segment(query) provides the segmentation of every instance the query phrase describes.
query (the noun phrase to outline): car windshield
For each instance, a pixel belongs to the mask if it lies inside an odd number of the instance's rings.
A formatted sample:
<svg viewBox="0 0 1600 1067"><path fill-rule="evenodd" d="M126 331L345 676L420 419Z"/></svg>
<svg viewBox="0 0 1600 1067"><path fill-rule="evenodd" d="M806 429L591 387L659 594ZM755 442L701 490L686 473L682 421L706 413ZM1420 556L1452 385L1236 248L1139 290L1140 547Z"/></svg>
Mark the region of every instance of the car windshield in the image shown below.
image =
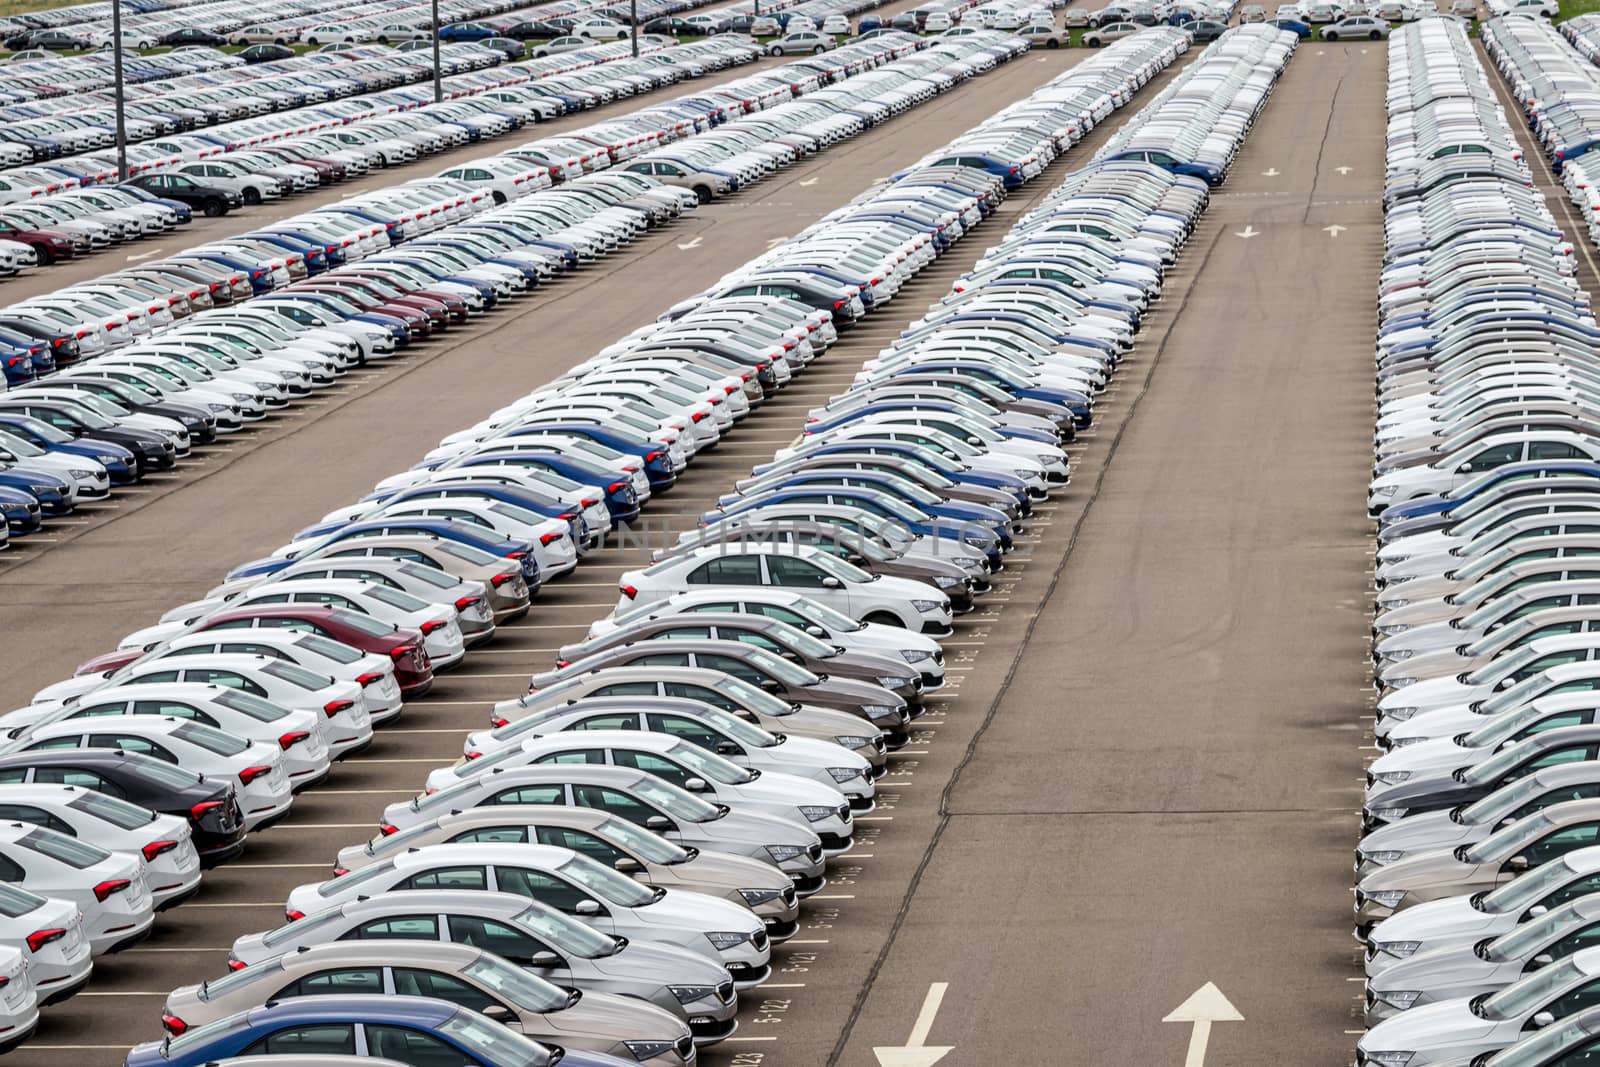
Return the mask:
<svg viewBox="0 0 1600 1067"><path fill-rule="evenodd" d="M443 571L433 567L407 562L399 568L401 573L421 583L440 589L450 589L455 587L459 582L457 578Z"/></svg>
<svg viewBox="0 0 1600 1067"><path fill-rule="evenodd" d="M676 818L697 823L712 821L720 817L719 808L667 782L644 775L640 780L631 787L633 792L646 803L661 809Z"/></svg>
<svg viewBox="0 0 1600 1067"><path fill-rule="evenodd" d="M790 606L791 610L833 633L855 632L864 629L866 624L855 620L816 600L802 597L794 601Z"/></svg>
<svg viewBox="0 0 1600 1067"><path fill-rule="evenodd" d="M1482 910L1492 914L1501 914L1530 906L1547 893L1561 886L1574 877L1574 873L1563 858L1544 865L1497 888L1484 898Z"/></svg>
<svg viewBox="0 0 1600 1067"><path fill-rule="evenodd" d="M750 647L745 650L743 658L753 667L775 677L789 685L804 686L817 684L820 680L814 673L757 647Z"/></svg>
<svg viewBox="0 0 1600 1067"><path fill-rule="evenodd" d="M410 847L410 843L427 837L437 832L439 828L439 819L424 822L388 835L381 833L369 840L365 850L369 856L376 856L382 853L404 851Z"/></svg>
<svg viewBox="0 0 1600 1067"><path fill-rule="evenodd" d="M70 800L67 806L107 822L123 830L132 830L149 824L158 818L157 813L148 809L105 794L93 791L83 791Z"/></svg>
<svg viewBox="0 0 1600 1067"><path fill-rule="evenodd" d="M649 862L664 865L672 865L685 862L693 857L688 851L662 837L621 819L610 818L597 828L597 834L606 840L620 843Z"/></svg>
<svg viewBox="0 0 1600 1067"><path fill-rule="evenodd" d="M337 907L331 907L312 914L303 919L280 926L262 936L261 944L266 948L273 948L288 941L300 939L312 944L311 939L304 939L307 933L324 927L343 917L343 911Z"/></svg>
<svg viewBox="0 0 1600 1067"><path fill-rule="evenodd" d="M1489 961L1500 963L1524 959L1542 947L1554 935L1577 925L1580 921L1577 910L1573 905L1569 904L1559 909L1537 917L1514 928L1509 932L1495 939L1486 947L1485 956Z"/></svg>
<svg viewBox="0 0 1600 1067"><path fill-rule="evenodd" d="M1465 747L1493 750L1501 743L1526 727L1549 714L1536 703L1514 712L1509 712L1496 717L1487 724L1466 735L1460 743Z"/></svg>
<svg viewBox="0 0 1600 1067"><path fill-rule="evenodd" d="M351 873L336 877L320 884L316 889L320 897L327 898L348 894L349 890L379 882L385 877L394 874L394 861L385 861Z"/></svg>
<svg viewBox="0 0 1600 1067"><path fill-rule="evenodd" d="M725 694L741 707L757 713L777 717L793 714L796 709L788 703L749 683L731 676L726 676L715 684L714 688Z"/></svg>
<svg viewBox="0 0 1600 1067"><path fill-rule="evenodd" d="M379 585L371 585L362 594L399 610L412 613L428 611L431 607L427 602L402 591Z"/></svg>
<svg viewBox="0 0 1600 1067"><path fill-rule="evenodd" d="M1463 809L1460 815L1461 822L1465 825L1493 825L1544 792L1547 786L1538 780L1538 775L1530 775L1503 786Z"/></svg>
<svg viewBox="0 0 1600 1067"><path fill-rule="evenodd" d="M335 621L372 636L383 636L393 633L398 627L383 623L370 617L357 612L341 609L336 609L333 615Z"/></svg>
<svg viewBox="0 0 1600 1067"><path fill-rule="evenodd" d="M137 762L137 773L161 786L171 789L185 789L202 782L202 776L195 772L187 771L157 759L145 757Z"/></svg>
<svg viewBox="0 0 1600 1067"><path fill-rule="evenodd" d="M1588 1040L1593 1036L1592 1031L1579 1023L1566 1023L1547 1028L1492 1057L1485 1067L1537 1067L1557 1062L1561 1052Z"/></svg>
<svg viewBox="0 0 1600 1067"><path fill-rule="evenodd" d="M188 1029L180 1036L170 1039L165 1045L163 1051L164 1058L170 1060L179 1058L190 1049L203 1049L215 1039L232 1031L242 1025L242 1020L235 1016L228 1016L208 1024Z"/></svg>
<svg viewBox="0 0 1600 1067"><path fill-rule="evenodd" d="M581 886L610 903L624 907L642 907L655 901L656 893L634 880L581 855L577 855L567 863L555 869L557 873L568 880Z"/></svg>
<svg viewBox="0 0 1600 1067"><path fill-rule="evenodd" d="M479 1014L463 1009L438 1026L439 1033L450 1037L474 1056L480 1063L492 1064L496 1067L549 1067L556 1058L541 1045L500 1023L487 1020Z"/></svg>
<svg viewBox="0 0 1600 1067"><path fill-rule="evenodd" d="M245 752L250 746L250 742L214 728L195 722L184 722L172 731L172 736L217 755L228 756L235 756Z"/></svg>
<svg viewBox="0 0 1600 1067"><path fill-rule="evenodd" d="M1468 674L1466 680L1470 685L1483 685L1493 683L1496 679L1511 675L1542 655L1540 651L1532 647L1525 647L1507 656L1501 657Z"/></svg>
<svg viewBox="0 0 1600 1067"><path fill-rule="evenodd" d="M1512 855L1519 849L1556 825L1547 813L1541 812L1510 824L1470 848L1467 853L1468 861L1475 863L1485 863Z"/></svg>
<svg viewBox="0 0 1600 1067"><path fill-rule="evenodd" d="M778 743L778 739L767 731L721 709L709 705L697 710L695 715L708 725L747 746L762 748L772 747Z"/></svg>
<svg viewBox="0 0 1600 1067"><path fill-rule="evenodd" d="M1533 1012L1571 982L1582 977L1584 973L1573 960L1569 959L1544 968L1488 997L1478 1010L1482 1017L1496 1021L1506 1021L1520 1018Z"/></svg>
<svg viewBox="0 0 1600 1067"><path fill-rule="evenodd" d="M1535 674L1483 701L1479 713L1486 715L1499 714L1519 706L1531 700L1551 684L1550 672L1546 670Z"/></svg>
<svg viewBox="0 0 1600 1067"><path fill-rule="evenodd" d="M811 561L827 574L843 581L860 584L873 581L872 575L849 563L824 552L816 552L811 557Z"/></svg>
<svg viewBox="0 0 1600 1067"><path fill-rule="evenodd" d="M616 940L579 921L572 919L545 905L534 904L510 920L547 943L560 946L563 953L589 959L602 958L615 954L622 947Z"/></svg>
<svg viewBox="0 0 1600 1067"><path fill-rule="evenodd" d="M280 706L250 694L231 689L225 689L211 698L218 704L261 722L273 722L286 716L289 712Z"/></svg>
<svg viewBox="0 0 1600 1067"><path fill-rule="evenodd" d="M681 741L667 751L667 755L689 770L702 777L721 784L742 784L755 780L751 772L688 742Z"/></svg>
<svg viewBox="0 0 1600 1067"><path fill-rule="evenodd" d="M223 996L235 989L245 987L262 978L269 978L282 972L283 957L276 958L255 963L217 978L202 982L199 993L202 1000L207 1001ZM303 927L303 923L297 929Z"/></svg>
<svg viewBox="0 0 1600 1067"><path fill-rule="evenodd" d="M275 660L260 667L261 672L270 676L290 683L305 690L318 690L334 684L334 679L279 660Z"/></svg>
<svg viewBox="0 0 1600 1067"><path fill-rule="evenodd" d="M50 830L36 829L18 838L16 844L77 869L84 869L111 858L111 853Z"/></svg>

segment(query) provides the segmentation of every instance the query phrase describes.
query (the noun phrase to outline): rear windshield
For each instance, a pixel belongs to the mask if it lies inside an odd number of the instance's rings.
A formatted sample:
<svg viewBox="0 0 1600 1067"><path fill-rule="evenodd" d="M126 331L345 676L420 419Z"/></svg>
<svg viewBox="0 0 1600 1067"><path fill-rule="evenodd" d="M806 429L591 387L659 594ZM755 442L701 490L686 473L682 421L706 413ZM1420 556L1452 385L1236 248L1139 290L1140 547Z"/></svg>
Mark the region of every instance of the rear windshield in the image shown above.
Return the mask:
<svg viewBox="0 0 1600 1067"><path fill-rule="evenodd" d="M16 844L78 869L87 868L110 858L110 853L96 847L48 830L37 829L18 839Z"/></svg>
<svg viewBox="0 0 1600 1067"><path fill-rule="evenodd" d="M84 791L67 803L72 808L103 820L125 830L131 830L147 825L158 817L155 811L94 791Z"/></svg>

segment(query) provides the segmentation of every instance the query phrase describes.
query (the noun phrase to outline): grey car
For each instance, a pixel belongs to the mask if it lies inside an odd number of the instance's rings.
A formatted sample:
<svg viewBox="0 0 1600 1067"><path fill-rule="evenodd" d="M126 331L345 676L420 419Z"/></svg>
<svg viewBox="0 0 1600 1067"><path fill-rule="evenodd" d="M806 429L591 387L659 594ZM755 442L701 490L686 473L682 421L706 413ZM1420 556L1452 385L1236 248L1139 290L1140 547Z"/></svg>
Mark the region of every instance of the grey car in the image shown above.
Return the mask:
<svg viewBox="0 0 1600 1067"><path fill-rule="evenodd" d="M1366 1021L1369 1026L1411 1008L1495 991L1540 968L1588 947L1600 946L1600 894L1589 894L1534 918L1497 937L1420 953L1398 962L1366 982Z"/></svg>
<svg viewBox="0 0 1600 1067"><path fill-rule="evenodd" d="M581 764L561 764L500 769L429 795L423 795L386 807L380 829L392 833L449 812L472 807L511 804L547 804L574 805L604 810L659 834L682 846L725 851L774 864L793 879L799 892L821 883L825 860L820 836L792 822L764 815L737 812L710 803L647 772L625 767Z"/></svg>
<svg viewBox="0 0 1600 1067"><path fill-rule="evenodd" d="M549 907L510 893L443 890L402 890L347 902L268 932L242 936L233 943L228 966L235 971L310 946L345 940L404 938L410 940L455 942L490 951L559 986L640 998L686 1019L700 1047L728 1038L736 1029L737 996L732 978L722 965L699 953L657 943L628 941L606 935Z"/></svg>
<svg viewBox="0 0 1600 1067"><path fill-rule="evenodd" d="M1471 846L1445 847L1412 855L1368 874L1360 880L1354 897L1357 927L1366 928L1400 910L1433 899L1490 890L1573 850L1600 843L1600 800L1588 799L1559 804L1524 817Z"/></svg>
<svg viewBox="0 0 1600 1067"><path fill-rule="evenodd" d="M681 1067L696 1061L696 1050L687 1024L679 1015L629 997L561 988L481 947L415 939L363 939L310 946L200 984L181 987L169 994L162 1016L168 1029L179 1032L287 997L353 993L435 997L480 1013L540 1042L605 1053L657 1067Z"/></svg>
<svg viewBox="0 0 1600 1067"><path fill-rule="evenodd" d="M411 848L440 843L485 841L551 844L569 848L648 884L700 892L747 906L766 922L769 938L775 942L789 938L798 928L798 895L791 880L768 863L723 852L686 849L634 824L597 809L554 805L499 805L450 813L390 836L380 835L366 843L341 850L335 867L336 875L359 870Z"/></svg>

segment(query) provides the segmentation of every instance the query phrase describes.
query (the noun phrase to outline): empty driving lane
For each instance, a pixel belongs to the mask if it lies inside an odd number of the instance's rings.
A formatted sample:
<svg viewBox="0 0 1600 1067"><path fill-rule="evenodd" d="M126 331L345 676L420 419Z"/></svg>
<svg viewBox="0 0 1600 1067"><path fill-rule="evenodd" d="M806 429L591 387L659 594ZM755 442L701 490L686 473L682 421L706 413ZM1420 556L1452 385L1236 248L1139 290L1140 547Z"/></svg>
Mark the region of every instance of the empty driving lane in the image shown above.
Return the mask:
<svg viewBox="0 0 1600 1067"><path fill-rule="evenodd" d="M1349 866L1359 804L1370 532L1350 505L1364 494L1370 460L1372 287L1380 256L1384 48L1309 45L1295 58L1195 235L1093 435L1074 452L1074 489L999 615L1007 628L1025 613L1025 645L994 639L974 648L974 674L1010 674L964 726L972 748L945 798L913 790L906 804L948 812L866 996L830 1064L873 1064L873 1046L956 1046L948 1062L1185 1064L1197 1016L1219 1017L1208 1036L1212 1064L1348 1064L1353 1046ZM1211 981L1244 1018L1242 1023L1211 995L1174 1010Z"/></svg>
<svg viewBox="0 0 1600 1067"><path fill-rule="evenodd" d="M173 606L204 595L231 566L269 553L323 513L360 498L377 481L415 462L445 435L470 426L515 396L555 377L790 234L1074 64L1087 52L1061 51L1025 56L763 182L746 195L721 200L638 241L608 262L550 283L514 305L391 360L359 370L258 431L237 434L205 456L93 510L89 526L61 526L22 565L0 566L0 605L31 620L7 650L10 669L0 684L0 706L11 707Z"/></svg>

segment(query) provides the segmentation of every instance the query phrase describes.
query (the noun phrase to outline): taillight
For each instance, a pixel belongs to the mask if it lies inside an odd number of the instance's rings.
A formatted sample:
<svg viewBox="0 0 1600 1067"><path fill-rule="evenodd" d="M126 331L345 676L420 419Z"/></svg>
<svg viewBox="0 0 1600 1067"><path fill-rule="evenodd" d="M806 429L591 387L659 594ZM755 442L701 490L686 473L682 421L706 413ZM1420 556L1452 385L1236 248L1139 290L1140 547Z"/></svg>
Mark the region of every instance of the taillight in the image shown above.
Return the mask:
<svg viewBox="0 0 1600 1067"><path fill-rule="evenodd" d="M385 836L389 836L398 832L398 828L392 825L393 824L382 823L379 827L380 832Z"/></svg>
<svg viewBox="0 0 1600 1067"><path fill-rule="evenodd" d="M509 720L495 716L491 716L490 721L493 728L500 728L508 725Z"/></svg>
<svg viewBox="0 0 1600 1067"><path fill-rule="evenodd" d="M324 710L328 718L334 717L341 712L349 710L355 706L353 701L347 700L334 700L324 704Z"/></svg>
<svg viewBox="0 0 1600 1067"><path fill-rule="evenodd" d="M421 624L420 629L424 636L429 635L446 627L448 623L444 621L435 620L431 620Z"/></svg>
<svg viewBox="0 0 1600 1067"><path fill-rule="evenodd" d="M482 753L477 751L466 751L464 754L464 758L469 761L477 760L482 757Z"/></svg>
<svg viewBox="0 0 1600 1067"><path fill-rule="evenodd" d="M548 546L553 543L560 540L565 534L559 532L545 533L539 537L541 546ZM462 598L470 603L478 599L477 598Z"/></svg>
<svg viewBox="0 0 1600 1067"><path fill-rule="evenodd" d="M304 913L293 909L286 909L285 914L287 920L291 922L298 921L304 918Z"/></svg>
<svg viewBox="0 0 1600 1067"><path fill-rule="evenodd" d="M26 941L30 950L35 953L39 952L44 946L66 936L67 931L63 928L46 928L27 935Z"/></svg>
<svg viewBox="0 0 1600 1067"><path fill-rule="evenodd" d="M191 807L190 816L191 820L197 823L207 814L214 810L224 806L224 801L206 801L195 804Z"/></svg>
<svg viewBox="0 0 1600 1067"><path fill-rule="evenodd" d="M235 972L240 971L246 968L246 964L238 960L230 958L227 963L229 970Z"/></svg>
<svg viewBox="0 0 1600 1067"><path fill-rule="evenodd" d="M161 1017L162 1023L165 1029L174 1036L181 1036L188 1028L187 1024L181 1019L175 1016L163 1012Z"/></svg>
<svg viewBox="0 0 1600 1067"><path fill-rule="evenodd" d="M338 867L336 866L333 871L334 877L342 877L347 875L351 872L348 868Z"/></svg>
<svg viewBox="0 0 1600 1067"><path fill-rule="evenodd" d="M267 765L256 765L241 770L238 776L242 784L247 785L271 772L272 768Z"/></svg>
<svg viewBox="0 0 1600 1067"><path fill-rule="evenodd" d="M838 310L844 307L847 301L843 299L834 301L833 310Z"/></svg>
<svg viewBox="0 0 1600 1067"><path fill-rule="evenodd" d="M409 644L405 644L396 647L390 650L389 654L394 661L398 662L415 651L417 646Z"/></svg>
<svg viewBox="0 0 1600 1067"><path fill-rule="evenodd" d="M706 417L706 413L697 411L691 414L691 421L697 423Z"/></svg>
<svg viewBox="0 0 1600 1067"><path fill-rule="evenodd" d="M490 580L491 585L497 588L514 579L520 577L520 573L516 572L495 575Z"/></svg>
<svg viewBox="0 0 1600 1067"><path fill-rule="evenodd" d="M623 585L619 587L621 592L631 600L636 598L638 591L635 586L627 585Z"/></svg>
<svg viewBox="0 0 1600 1067"><path fill-rule="evenodd" d="M565 668L571 666L571 661L563 659L557 659L555 662L557 668Z"/></svg>
<svg viewBox="0 0 1600 1067"><path fill-rule="evenodd" d="M100 883L94 886L93 891L97 901L104 903L112 894L125 890L133 884L127 879L112 879Z"/></svg>
<svg viewBox="0 0 1600 1067"><path fill-rule="evenodd" d="M360 674L356 680L362 687L367 687L380 682L384 679L385 675L381 673L373 672Z"/></svg>
<svg viewBox="0 0 1600 1067"><path fill-rule="evenodd" d="M306 740L311 736L309 732L305 731L292 731L280 736L278 741L282 750L287 750L293 746Z"/></svg>
<svg viewBox="0 0 1600 1067"><path fill-rule="evenodd" d="M606 487L608 493L617 493L628 486L630 483L626 481L618 481L610 484Z"/></svg>
<svg viewBox="0 0 1600 1067"><path fill-rule="evenodd" d="M663 451L657 450L646 454L644 458L646 463L652 462L659 458L663 455Z"/></svg>
<svg viewBox="0 0 1600 1067"><path fill-rule="evenodd" d="M455 600L455 606L458 611L465 611L468 607L481 602L482 598L477 596L465 596Z"/></svg>
<svg viewBox="0 0 1600 1067"><path fill-rule="evenodd" d="M158 856L176 849L179 843L174 840L159 840L144 845L141 851L147 861L154 861Z"/></svg>
<svg viewBox="0 0 1600 1067"><path fill-rule="evenodd" d="M590 499L586 498L580 501L580 506L586 508L596 505L600 502L598 499Z"/></svg>

